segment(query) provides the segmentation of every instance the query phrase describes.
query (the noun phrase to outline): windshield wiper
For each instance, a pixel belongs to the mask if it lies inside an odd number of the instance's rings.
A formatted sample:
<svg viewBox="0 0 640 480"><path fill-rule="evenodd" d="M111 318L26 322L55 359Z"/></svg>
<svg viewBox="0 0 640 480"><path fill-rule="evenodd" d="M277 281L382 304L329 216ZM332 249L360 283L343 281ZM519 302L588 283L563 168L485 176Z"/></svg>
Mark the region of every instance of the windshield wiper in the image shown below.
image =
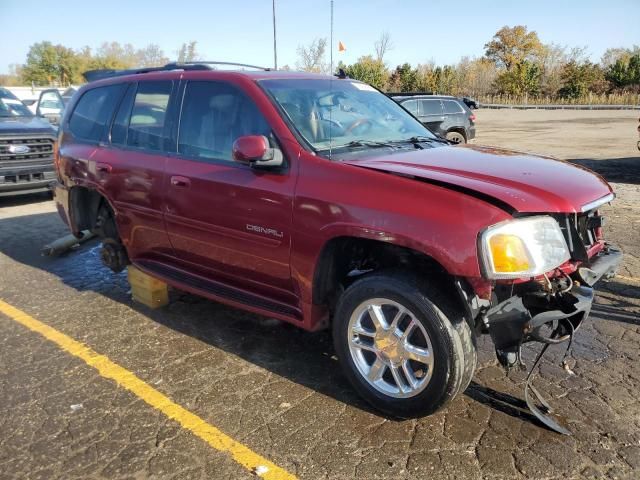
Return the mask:
<svg viewBox="0 0 640 480"><path fill-rule="evenodd" d="M393 148L397 147L390 142L384 142L368 140L360 139L362 140L354 140L346 144L338 145L330 147L322 148L317 151L325 151L341 149L345 148L364 147L378 148L383 147L388 147Z"/></svg>
<svg viewBox="0 0 640 480"><path fill-rule="evenodd" d="M447 140L436 137L414 136L409 138L395 141L391 141L388 143L397 144L410 143L420 148L424 148L419 144L424 143L437 143L450 144Z"/></svg>

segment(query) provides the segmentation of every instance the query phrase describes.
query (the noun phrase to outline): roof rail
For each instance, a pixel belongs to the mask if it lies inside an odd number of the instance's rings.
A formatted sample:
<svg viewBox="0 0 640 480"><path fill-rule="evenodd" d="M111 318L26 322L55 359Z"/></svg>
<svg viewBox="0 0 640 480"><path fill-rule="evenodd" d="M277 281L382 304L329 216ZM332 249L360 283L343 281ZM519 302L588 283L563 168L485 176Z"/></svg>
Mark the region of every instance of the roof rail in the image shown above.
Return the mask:
<svg viewBox="0 0 640 480"><path fill-rule="evenodd" d="M233 62L213 61L197 61L183 62L173 62L165 66L167 67L172 66L175 68L181 68L184 66L188 66L201 65L206 66L213 65L211 66L219 65L236 66L256 69L260 70L269 71L273 69L267 67L263 67L249 64L237 63Z"/></svg>
<svg viewBox="0 0 640 480"><path fill-rule="evenodd" d="M107 78L128 75L140 74L163 71L180 70L209 70L216 65L226 65L244 67L268 71L271 69L263 67L247 64L229 62L207 61L194 61L192 62L172 62L160 67L148 67L129 69L118 70L112 69L101 69L91 70L83 73L83 77L89 82Z"/></svg>
<svg viewBox="0 0 640 480"><path fill-rule="evenodd" d="M435 95L435 93L431 91L427 91L425 92L386 92L387 97L388 96L401 96L405 97L416 96L431 95Z"/></svg>

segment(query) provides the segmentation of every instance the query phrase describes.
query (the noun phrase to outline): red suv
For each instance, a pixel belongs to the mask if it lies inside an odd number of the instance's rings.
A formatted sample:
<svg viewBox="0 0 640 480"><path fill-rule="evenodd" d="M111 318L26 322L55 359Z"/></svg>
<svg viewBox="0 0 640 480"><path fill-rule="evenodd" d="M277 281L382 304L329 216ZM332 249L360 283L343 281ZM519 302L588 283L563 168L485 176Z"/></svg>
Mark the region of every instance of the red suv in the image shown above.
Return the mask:
<svg viewBox="0 0 640 480"><path fill-rule="evenodd" d="M247 310L283 320L310 331L331 328L336 350L348 380L365 399L389 414L404 417L433 412L468 386L476 365L476 337L487 332L493 340L499 360L508 367L518 363L523 342L557 343L570 337L589 313L596 280L614 274L622 255L603 240L599 207L615 198L609 185L598 175L565 162L485 147L453 146L435 136L405 109L371 86L351 79L313 74L263 70L222 71L205 64L172 64L160 68L129 71L92 72L106 78L86 84L71 101L61 124L56 161L59 183L54 193L62 216L76 235L88 228L103 239L103 263L119 272L129 263L175 287Z"/></svg>

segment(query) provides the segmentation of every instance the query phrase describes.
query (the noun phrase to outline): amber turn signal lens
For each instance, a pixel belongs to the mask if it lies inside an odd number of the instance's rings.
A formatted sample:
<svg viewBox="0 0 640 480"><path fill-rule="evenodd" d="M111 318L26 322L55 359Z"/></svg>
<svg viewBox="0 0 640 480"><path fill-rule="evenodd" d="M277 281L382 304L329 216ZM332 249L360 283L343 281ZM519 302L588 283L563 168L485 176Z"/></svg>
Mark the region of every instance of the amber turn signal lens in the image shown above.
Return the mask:
<svg viewBox="0 0 640 480"><path fill-rule="evenodd" d="M518 236L505 234L497 234L490 238L489 243L493 260L494 268L496 272L511 273L527 271L530 267L529 257L526 248L521 240Z"/></svg>

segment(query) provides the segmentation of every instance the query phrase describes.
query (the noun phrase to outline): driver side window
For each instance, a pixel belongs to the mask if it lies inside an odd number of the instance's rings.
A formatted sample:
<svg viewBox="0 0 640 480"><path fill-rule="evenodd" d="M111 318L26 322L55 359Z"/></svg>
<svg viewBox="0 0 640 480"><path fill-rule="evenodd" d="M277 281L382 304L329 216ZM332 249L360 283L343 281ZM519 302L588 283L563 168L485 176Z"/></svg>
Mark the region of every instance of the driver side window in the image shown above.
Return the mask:
<svg viewBox="0 0 640 480"><path fill-rule="evenodd" d="M232 145L237 138L247 135L263 135L268 137L271 132L269 125L253 101L237 88L223 82L203 81L192 81L187 84L184 96L178 136L178 152L183 155L205 160L215 160L232 161Z"/></svg>

